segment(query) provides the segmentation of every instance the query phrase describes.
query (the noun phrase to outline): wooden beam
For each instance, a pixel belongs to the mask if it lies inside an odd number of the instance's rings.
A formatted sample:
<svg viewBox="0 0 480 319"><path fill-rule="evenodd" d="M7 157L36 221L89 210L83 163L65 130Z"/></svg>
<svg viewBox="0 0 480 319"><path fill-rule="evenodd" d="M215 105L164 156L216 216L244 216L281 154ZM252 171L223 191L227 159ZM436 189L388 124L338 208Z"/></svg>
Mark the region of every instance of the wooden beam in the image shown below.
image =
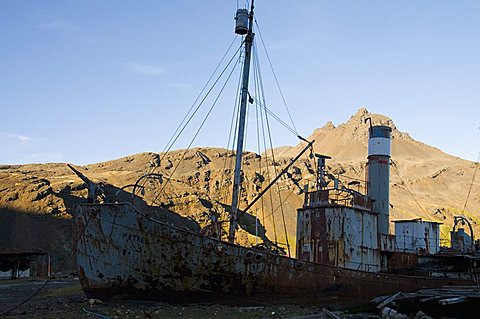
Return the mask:
<svg viewBox="0 0 480 319"><path fill-rule="evenodd" d="M467 298L463 296L462 297L458 297L450 298L439 300L439 303L442 305L447 305L461 303L465 301L466 301Z"/></svg>
<svg viewBox="0 0 480 319"><path fill-rule="evenodd" d="M400 292L398 292L384 300L383 302L378 305L377 304L377 309L381 309L382 308L393 301L394 300L402 293Z"/></svg>
<svg viewBox="0 0 480 319"><path fill-rule="evenodd" d="M336 319L342 319L342 318L331 312L328 309L324 308L321 310L331 318Z"/></svg>

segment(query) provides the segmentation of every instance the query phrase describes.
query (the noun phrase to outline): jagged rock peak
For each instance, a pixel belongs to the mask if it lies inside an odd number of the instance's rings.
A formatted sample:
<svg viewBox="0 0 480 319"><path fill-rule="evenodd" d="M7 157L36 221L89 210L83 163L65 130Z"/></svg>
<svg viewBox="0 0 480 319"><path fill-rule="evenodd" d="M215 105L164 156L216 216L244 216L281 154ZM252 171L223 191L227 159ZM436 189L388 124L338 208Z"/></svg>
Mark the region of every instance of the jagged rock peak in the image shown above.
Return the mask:
<svg viewBox="0 0 480 319"><path fill-rule="evenodd" d="M364 118L368 115L370 114L368 110L364 107L361 107L355 114L350 117L353 118Z"/></svg>
<svg viewBox="0 0 480 319"><path fill-rule="evenodd" d="M338 127L342 127L348 131L353 132L354 137L360 136L361 138L365 138L365 136L368 136L368 128L370 124L369 121L365 122L367 118L371 118L372 125L383 125L388 126L392 128L392 136L405 140L413 140L410 135L406 132L402 132L398 130L393 120L387 116L380 114L370 113L366 108L362 107L345 123L344 123ZM359 132L363 132L363 134L358 134Z"/></svg>
<svg viewBox="0 0 480 319"><path fill-rule="evenodd" d="M331 122L333 121L329 121L320 129L327 130L331 130L335 129L335 125Z"/></svg>
<svg viewBox="0 0 480 319"><path fill-rule="evenodd" d="M379 114L374 114L369 112L366 108L362 107L357 111L355 115L354 114L345 125L357 127L355 128L371 125L365 119L370 118L372 122L372 125L385 125L391 127L393 132L397 129L392 119L386 116Z"/></svg>

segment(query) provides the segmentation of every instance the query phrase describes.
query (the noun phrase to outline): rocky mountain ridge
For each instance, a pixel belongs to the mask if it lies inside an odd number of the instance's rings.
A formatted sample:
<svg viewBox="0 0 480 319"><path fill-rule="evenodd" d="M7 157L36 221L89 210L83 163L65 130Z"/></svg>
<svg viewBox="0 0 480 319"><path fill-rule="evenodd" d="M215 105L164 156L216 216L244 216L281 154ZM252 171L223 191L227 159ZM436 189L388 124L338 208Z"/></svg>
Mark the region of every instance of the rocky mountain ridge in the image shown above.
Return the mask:
<svg viewBox="0 0 480 319"><path fill-rule="evenodd" d="M480 228L478 209L480 202L480 180L471 181L477 164L444 153L438 149L412 139L408 134L398 130L390 118L361 109L345 123L335 126L330 122L313 132L309 139L315 139L314 152L330 155L333 159L327 163L329 171L341 178L364 179L367 152L369 117L374 125L383 124L393 128L391 179L391 220L421 217L428 220L434 220L442 223L442 237L447 238L455 215L465 215L471 222L477 232ZM205 226L212 211L228 211L234 158L233 152L218 148L203 147L187 150L177 150L166 153L142 153L77 168L90 179L103 185L108 200L113 201L131 200L131 186L147 173L156 172L160 177L142 181L143 191L135 194L136 203L161 205L162 209L160 217L167 221L189 224L193 219L201 228ZM25 250L40 249L61 256L69 252L73 244L74 236L71 225L74 204L83 201L86 195L85 185L64 163L48 164L0 165L0 231L5 235L0 238L0 250ZM305 155L291 167L274 190L281 197L273 197L253 207L243 222L245 231L240 234L243 242L250 242L254 240L250 233L257 229L259 234L284 245L288 236L293 251L295 233L296 209L302 205L304 184L311 184L315 179L315 164ZM292 159L305 144L275 149L276 162L249 151L244 156L242 195L239 206L246 207L280 170L288 165ZM467 190L472 186L468 202L464 210ZM255 215L264 227L255 224ZM285 221L287 232L283 231L283 216Z"/></svg>
<svg viewBox="0 0 480 319"><path fill-rule="evenodd" d="M392 119L383 115L369 113L367 109L361 108L346 122L336 126L330 121L326 123L323 127L316 129L306 140L316 140L314 147L315 152L326 154L334 157L335 161L343 162L348 161L366 161L368 142L368 129L370 125L383 125L391 127L393 140L392 145L392 159L411 159L416 161L420 160L446 158L451 159L451 156L434 147L428 145L413 139L409 134L398 130ZM292 157L302 148L301 144L294 147L282 147L278 149L277 156L288 157Z"/></svg>

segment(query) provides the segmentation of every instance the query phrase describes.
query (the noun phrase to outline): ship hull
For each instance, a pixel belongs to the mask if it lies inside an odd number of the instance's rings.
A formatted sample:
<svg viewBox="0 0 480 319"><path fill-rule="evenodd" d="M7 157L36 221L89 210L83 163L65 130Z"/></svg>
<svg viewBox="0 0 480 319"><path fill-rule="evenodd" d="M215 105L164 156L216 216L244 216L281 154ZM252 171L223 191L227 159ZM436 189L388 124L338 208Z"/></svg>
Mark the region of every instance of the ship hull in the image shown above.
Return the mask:
<svg viewBox="0 0 480 319"><path fill-rule="evenodd" d="M392 294L399 291L408 292L424 288L434 288L449 285L475 285L474 279L420 277L360 271L304 261L260 250L227 243L148 218L128 203L113 204L85 204L76 206L75 229L77 235L76 258L80 281L87 297L104 300L114 298L175 301L234 301L238 302L267 300L271 302L306 303L324 302L330 296L368 300L376 296Z"/></svg>

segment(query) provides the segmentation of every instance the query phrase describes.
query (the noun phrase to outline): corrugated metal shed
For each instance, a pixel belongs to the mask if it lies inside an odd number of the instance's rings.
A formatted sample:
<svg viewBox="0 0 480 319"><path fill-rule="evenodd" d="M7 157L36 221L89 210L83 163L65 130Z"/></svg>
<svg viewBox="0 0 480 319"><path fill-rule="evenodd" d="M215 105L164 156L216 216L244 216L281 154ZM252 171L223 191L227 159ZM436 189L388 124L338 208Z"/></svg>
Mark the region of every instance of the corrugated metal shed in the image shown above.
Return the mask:
<svg viewBox="0 0 480 319"><path fill-rule="evenodd" d="M0 278L10 278L8 279L24 278L32 276L50 276L50 258L47 252L0 252Z"/></svg>

